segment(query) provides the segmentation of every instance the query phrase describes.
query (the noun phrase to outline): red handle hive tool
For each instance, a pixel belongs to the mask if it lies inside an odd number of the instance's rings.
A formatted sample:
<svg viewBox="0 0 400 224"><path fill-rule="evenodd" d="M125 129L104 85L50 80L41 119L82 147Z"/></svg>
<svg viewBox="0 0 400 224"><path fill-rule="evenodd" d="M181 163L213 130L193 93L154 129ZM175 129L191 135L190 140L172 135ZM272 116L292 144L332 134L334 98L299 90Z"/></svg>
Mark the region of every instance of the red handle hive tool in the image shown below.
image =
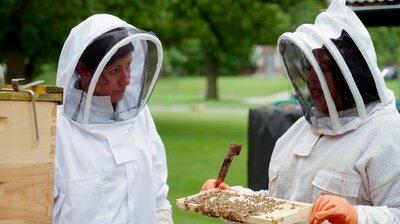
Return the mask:
<svg viewBox="0 0 400 224"><path fill-rule="evenodd" d="M241 144L231 144L229 147L225 157L222 165L220 169L218 177L216 182L216 186L214 187L217 187L223 182L228 171L233 158L235 155L239 155L241 150L242 146Z"/></svg>

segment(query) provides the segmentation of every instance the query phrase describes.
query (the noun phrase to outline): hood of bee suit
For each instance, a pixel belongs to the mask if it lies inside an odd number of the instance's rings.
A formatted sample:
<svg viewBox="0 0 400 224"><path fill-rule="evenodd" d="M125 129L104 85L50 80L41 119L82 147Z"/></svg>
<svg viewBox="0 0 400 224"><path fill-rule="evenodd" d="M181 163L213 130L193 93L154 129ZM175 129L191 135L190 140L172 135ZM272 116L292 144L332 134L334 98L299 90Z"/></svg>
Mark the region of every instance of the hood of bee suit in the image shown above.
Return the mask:
<svg viewBox="0 0 400 224"><path fill-rule="evenodd" d="M57 71L57 85L64 88L63 103L61 112L73 121L85 124L102 123L111 123L133 119L145 106L155 86L161 68L163 55L161 41L152 33L143 31L114 16L106 14L97 14L88 18L73 28L65 42L60 55ZM108 67L113 67L122 57L128 57L127 66L118 68L125 70L125 84L113 89L110 85L119 73L114 73ZM81 87L82 79L87 78L78 72L77 66L83 59L88 58L93 62L90 79L85 90ZM121 93L121 97L116 100L111 94L98 94L99 86L106 89Z"/></svg>
<svg viewBox="0 0 400 224"><path fill-rule="evenodd" d="M374 47L368 31L353 11L345 5L346 0L333 0L326 11L319 14L316 19L314 24L304 24L298 27L295 32L289 32L282 34L278 40L278 49L284 63L287 74L299 100L306 120L310 123L315 133L330 135L339 135L355 129L371 114L375 111L384 108L396 111L394 93L387 88L378 66Z"/></svg>

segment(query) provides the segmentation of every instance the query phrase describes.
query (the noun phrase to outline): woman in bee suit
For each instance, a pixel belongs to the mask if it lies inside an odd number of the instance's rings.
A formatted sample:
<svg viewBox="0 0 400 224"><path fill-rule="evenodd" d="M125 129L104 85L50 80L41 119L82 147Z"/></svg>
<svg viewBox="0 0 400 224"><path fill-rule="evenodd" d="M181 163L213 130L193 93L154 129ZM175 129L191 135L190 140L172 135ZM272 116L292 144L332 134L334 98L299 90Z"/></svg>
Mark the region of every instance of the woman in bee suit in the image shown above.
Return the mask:
<svg viewBox="0 0 400 224"><path fill-rule="evenodd" d="M269 196L314 204L309 220L310 223L366 223L371 224L400 223L400 115L396 109L394 95L386 86L378 66L372 41L366 29L352 10L345 5L345 0L332 1L328 9L317 17L315 23L302 25L292 33L285 33L278 39L278 48L285 65L286 71L302 107L304 114L276 143L269 166ZM215 180L207 180L203 187L203 191L215 187ZM228 188L224 184L221 188Z"/></svg>
<svg viewBox="0 0 400 224"><path fill-rule="evenodd" d="M144 32L114 16L105 14L98 14L90 17L72 29L65 43L60 56L57 74L57 85L64 87L63 104L58 108L57 125L57 134L54 215L54 223L132 223L137 224L146 223L172 223L171 206L167 198L168 189L167 182L167 170L165 150L146 103L155 85L162 64L162 48L159 39L151 33Z"/></svg>

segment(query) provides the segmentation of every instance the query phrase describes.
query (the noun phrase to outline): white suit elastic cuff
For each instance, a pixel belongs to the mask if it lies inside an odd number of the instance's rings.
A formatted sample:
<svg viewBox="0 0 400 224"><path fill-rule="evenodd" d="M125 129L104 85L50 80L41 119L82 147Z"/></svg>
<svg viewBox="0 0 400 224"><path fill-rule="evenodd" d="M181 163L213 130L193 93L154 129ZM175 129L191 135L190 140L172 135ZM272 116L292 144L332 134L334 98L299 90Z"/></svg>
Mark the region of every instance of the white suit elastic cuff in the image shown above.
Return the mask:
<svg viewBox="0 0 400 224"><path fill-rule="evenodd" d="M157 224L173 224L172 217L172 213L171 209L160 209L158 210L157 211L156 217L157 219Z"/></svg>
<svg viewBox="0 0 400 224"><path fill-rule="evenodd" d="M236 190L242 194L254 195L255 194L260 195L264 195L269 196L269 194L268 190L253 191L252 189L243 187L241 186L232 186L230 187L234 189L235 190Z"/></svg>

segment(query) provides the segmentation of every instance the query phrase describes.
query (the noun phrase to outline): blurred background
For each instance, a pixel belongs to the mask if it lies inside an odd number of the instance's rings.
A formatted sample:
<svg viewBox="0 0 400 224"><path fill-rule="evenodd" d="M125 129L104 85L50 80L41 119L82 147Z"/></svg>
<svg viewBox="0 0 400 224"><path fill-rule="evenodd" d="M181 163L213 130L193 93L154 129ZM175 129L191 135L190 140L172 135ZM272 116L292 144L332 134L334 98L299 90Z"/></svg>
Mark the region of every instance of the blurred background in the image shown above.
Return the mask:
<svg viewBox="0 0 400 224"><path fill-rule="evenodd" d="M275 48L277 39L283 32L292 31L301 24L313 22L317 14L327 8L328 0L217 0L165 0L151 1L105 0L101 1L85 0L37 0L33 1L19 0L0 0L0 62L5 72L5 80L8 84L12 78L25 78L26 82L45 80L44 85L55 85L57 63L64 41L72 28L90 15L97 13L107 13L115 15L141 29L154 32L162 42L164 50L164 62L161 76L149 102L157 127L166 147L169 170L170 201L173 206L175 223L224 223L220 220L176 209L174 204L176 199L197 193L205 180L209 178L216 178L229 144L234 143L243 144L242 152L233 162L226 179L227 184L248 186L248 166L251 161L248 157L249 133L249 110L253 108L262 108L274 106L292 100L291 90ZM365 19L377 52L378 63L386 77L387 84L395 93L397 100L399 96L398 76L400 61L400 29L397 24L398 18L379 16L375 19L363 9L373 9L377 5L388 10L398 9L399 1L393 0L366 1L362 0L347 0L349 4L370 22Z"/></svg>

